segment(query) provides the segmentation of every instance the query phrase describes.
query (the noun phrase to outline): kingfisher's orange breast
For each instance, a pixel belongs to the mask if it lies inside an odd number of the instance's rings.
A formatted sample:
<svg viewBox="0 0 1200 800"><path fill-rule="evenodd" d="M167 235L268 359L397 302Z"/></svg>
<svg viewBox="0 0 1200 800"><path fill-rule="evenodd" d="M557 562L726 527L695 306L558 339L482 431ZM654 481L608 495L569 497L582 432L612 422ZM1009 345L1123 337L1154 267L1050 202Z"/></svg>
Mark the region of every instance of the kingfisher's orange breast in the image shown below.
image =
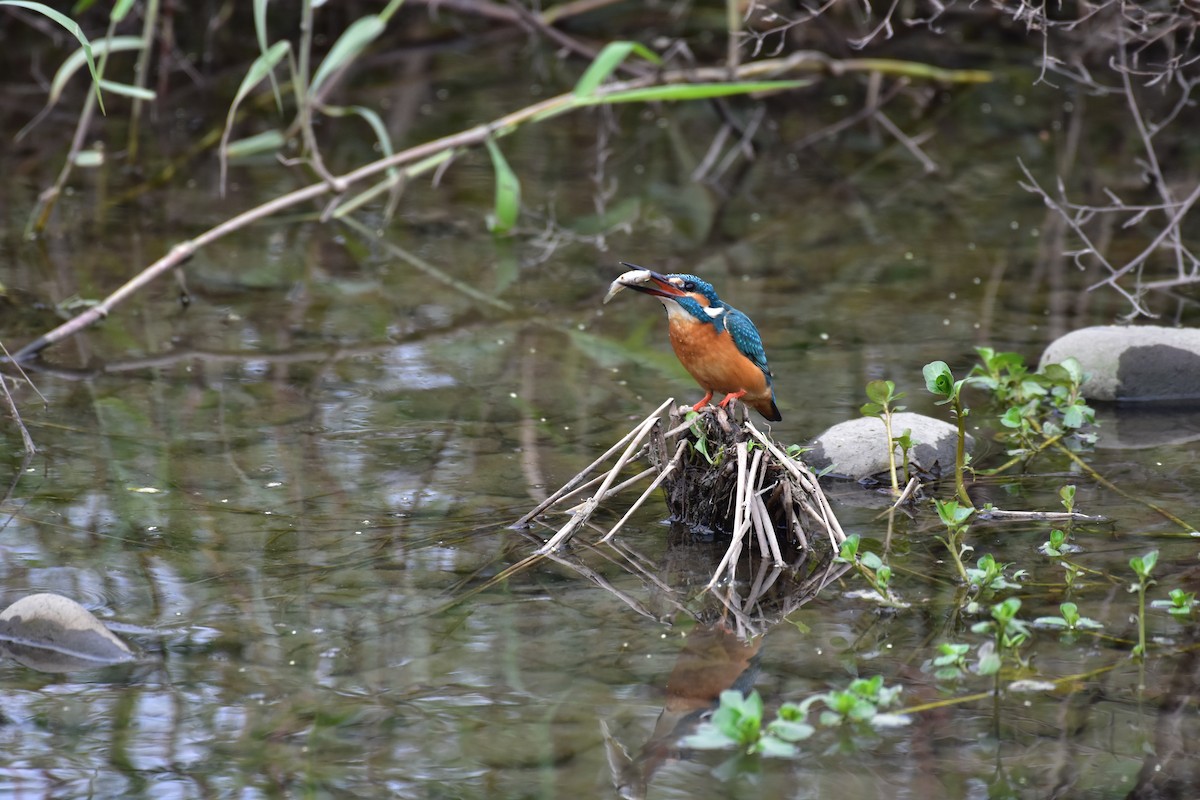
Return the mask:
<svg viewBox="0 0 1200 800"><path fill-rule="evenodd" d="M712 324L686 321L673 315L669 324L670 341L679 360L702 388L718 393L729 394L746 391L746 401L755 406L755 401L770 400L771 392L766 376L760 368L739 351L728 330L717 331Z"/></svg>

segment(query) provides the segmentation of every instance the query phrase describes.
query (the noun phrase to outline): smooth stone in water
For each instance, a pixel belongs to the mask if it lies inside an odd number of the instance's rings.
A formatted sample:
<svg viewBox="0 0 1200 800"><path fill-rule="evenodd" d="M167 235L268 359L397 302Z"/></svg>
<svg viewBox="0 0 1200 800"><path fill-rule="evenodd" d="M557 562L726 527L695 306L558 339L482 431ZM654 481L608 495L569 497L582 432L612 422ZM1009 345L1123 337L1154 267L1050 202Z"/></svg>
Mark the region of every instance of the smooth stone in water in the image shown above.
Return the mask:
<svg viewBox="0 0 1200 800"><path fill-rule="evenodd" d="M836 424L825 431L812 442L813 449L804 454L804 461L819 471L833 463L833 472L857 479L862 479L888 472L889 465L884 424L878 417L862 417ZM953 474L957 437L957 427L942 420L911 412L898 412L892 419L893 436L899 437L908 429L914 444L909 453L910 464L920 470L931 471L936 467L944 474ZM973 449L974 439L968 434L966 447L969 452ZM900 452L897 447L897 468L901 471Z"/></svg>
<svg viewBox="0 0 1200 800"><path fill-rule="evenodd" d="M1052 342L1041 356L1041 367L1073 357L1079 361L1086 377L1081 390L1087 399L1103 401L1169 401L1200 400L1200 329L1172 328L1156 326L1096 326L1073 331Z"/></svg>
<svg viewBox="0 0 1200 800"><path fill-rule="evenodd" d="M33 669L45 672L65 672L111 665L134 660L134 655L128 646L111 632L92 614L74 600L52 593L40 593L27 596L17 601L0 613L0 652Z"/></svg>

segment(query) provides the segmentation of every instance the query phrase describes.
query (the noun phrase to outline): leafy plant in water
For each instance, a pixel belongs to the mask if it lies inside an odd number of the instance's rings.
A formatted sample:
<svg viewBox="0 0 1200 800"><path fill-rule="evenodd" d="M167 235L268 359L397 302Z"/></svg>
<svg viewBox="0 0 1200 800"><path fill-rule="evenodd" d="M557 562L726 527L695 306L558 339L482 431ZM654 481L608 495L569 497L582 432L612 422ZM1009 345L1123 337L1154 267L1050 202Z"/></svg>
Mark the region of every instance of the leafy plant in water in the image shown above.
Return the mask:
<svg viewBox="0 0 1200 800"><path fill-rule="evenodd" d="M881 711L895 704L902 690L900 686L888 687L884 685L882 676L877 675L870 678L861 678L853 680L845 690L833 690L807 699L802 705L805 710L818 701L826 707L819 715L820 724L831 727L858 722L880 722Z"/></svg>
<svg viewBox="0 0 1200 800"><path fill-rule="evenodd" d="M1004 589L1020 588L1013 580L1018 580L1026 575L1026 571L1022 569L1014 573L1011 580L1005 574L1005 570L1012 565L996 562L992 554L985 554L978 559L976 568L966 568L967 583L977 592L992 592Z"/></svg>
<svg viewBox="0 0 1200 800"><path fill-rule="evenodd" d="M958 680L970 672L966 659L971 647L971 644L944 642L938 645L939 654L926 664L926 671L932 671L937 680Z"/></svg>
<svg viewBox="0 0 1200 800"><path fill-rule="evenodd" d="M1062 529L1054 529L1051 532L1048 540L1039 547L1039 551L1046 555L1053 557L1062 557L1066 551L1066 535Z"/></svg>
<svg viewBox="0 0 1200 800"><path fill-rule="evenodd" d="M1095 620L1081 616L1075 603L1067 601L1060 604L1060 616L1054 617L1040 617L1034 620L1034 625L1063 629L1067 631L1075 631L1083 629L1092 630L1102 629L1103 625Z"/></svg>
<svg viewBox="0 0 1200 800"><path fill-rule="evenodd" d="M923 366L923 374L928 391L945 399L937 401L938 405L946 404L950 405L957 424L957 433L955 467L955 485L957 498L968 507L972 507L972 502L965 488L964 475L967 463L965 447L966 439L966 426L965 419L969 412L962 403L961 392L967 379L955 381L948 365L943 361L934 361Z"/></svg>
<svg viewBox="0 0 1200 800"><path fill-rule="evenodd" d="M1061 564L1065 571L1064 580L1065 584L1065 588L1068 593L1073 590L1077 581L1083 570L1077 565L1071 562L1063 560Z"/></svg>
<svg viewBox="0 0 1200 800"><path fill-rule="evenodd" d="M861 537L857 534L852 534L842 543L835 561L839 563L850 563L869 582L885 602L890 604L895 602L889 588L892 570L877 553L866 551L860 553Z"/></svg>
<svg viewBox="0 0 1200 800"><path fill-rule="evenodd" d="M987 390L998 404L1005 408L999 419L1008 432L1005 438L1009 445L1009 455L1032 455L1049 440L1062 438L1068 446L1075 448L1096 442L1096 435L1084 429L1094 423L1094 411L1086 403L1080 392L1084 377L1081 366L1075 358L1066 358L1062 363L1044 365L1034 372L1030 372L1021 355L1010 352L997 352L991 348L976 347L981 362L974 366L966 379L969 385Z"/></svg>
<svg viewBox="0 0 1200 800"><path fill-rule="evenodd" d="M854 679L845 690L833 690L810 697L800 704L787 702L781 705L775 718L764 726L763 701L756 691L747 696L735 690L721 692L719 705L710 720L699 727L696 733L683 739L683 746L698 749L738 749L748 754L788 757L798 754L795 743L811 737L816 729L807 721L809 709L818 702L824 706L819 717L822 726L833 727L857 723L894 724L906 722L905 718L885 713L886 709L896 704L902 687L885 687L882 676Z"/></svg>
<svg viewBox="0 0 1200 800"><path fill-rule="evenodd" d="M684 739L684 746L699 749L723 749L736 748L748 754L760 754L770 756L794 756L797 751L794 743L810 737L815 729L805 721L807 711L794 703L786 703L780 707L776 718L763 727L763 702L757 690L746 696L735 690L721 692L719 705L710 721L700 726L696 733Z"/></svg>
<svg viewBox="0 0 1200 800"><path fill-rule="evenodd" d="M1151 607L1165 610L1178 619L1189 618L1196 603L1196 593L1190 593L1178 588L1170 591L1168 600L1156 600L1151 602Z"/></svg>
<svg viewBox="0 0 1200 800"><path fill-rule="evenodd" d="M935 499L935 505L940 519L947 528L946 538L937 537L948 549L961 579L965 583L971 582L962 560L962 555L974 548L962 543L962 539L969 527L968 521L974 512L974 508L961 506L956 499L946 501Z"/></svg>
<svg viewBox="0 0 1200 800"><path fill-rule="evenodd" d="M991 619L974 624L971 629L973 633L990 635L993 640L980 647L977 672L982 675L998 675L1006 659L1012 660L1019 666L1027 666L1027 661L1020 656L1020 649L1028 640L1031 634L1027 623L1016 616L1022 603L1018 598L1010 597L991 608Z"/></svg>
<svg viewBox="0 0 1200 800"><path fill-rule="evenodd" d="M1132 656L1138 660L1144 660L1146 649L1145 602L1146 589L1155 582L1150 576L1157 562L1158 550L1152 550L1142 556L1133 557L1129 563L1137 578L1137 582L1130 586L1130 591L1138 593L1138 642L1133 651Z"/></svg>
<svg viewBox="0 0 1200 800"><path fill-rule="evenodd" d="M895 450L898 444L902 447L905 483L908 481L908 450L911 445L910 431L905 431L901 438L893 436L893 414L903 411L905 407L896 404L905 394L896 392L895 382L888 380L874 380L866 385L866 392L869 402L860 407L862 415L869 417L878 417L883 423L885 431L892 494L897 497L900 492L897 474Z"/></svg>

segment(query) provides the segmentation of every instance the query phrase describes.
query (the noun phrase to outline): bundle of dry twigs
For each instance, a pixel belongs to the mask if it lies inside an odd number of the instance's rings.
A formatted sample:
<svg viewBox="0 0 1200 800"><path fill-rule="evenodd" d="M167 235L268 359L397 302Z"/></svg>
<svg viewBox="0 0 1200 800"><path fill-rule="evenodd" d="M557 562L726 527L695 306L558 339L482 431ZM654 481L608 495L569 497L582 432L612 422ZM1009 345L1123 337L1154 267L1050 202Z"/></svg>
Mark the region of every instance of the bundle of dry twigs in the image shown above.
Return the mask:
<svg viewBox="0 0 1200 800"><path fill-rule="evenodd" d="M748 420L735 421L725 409L711 406L694 415L688 406L675 408L671 398L633 428L609 450L517 522L522 526L544 513L558 510L571 516L539 550L540 555L555 552L571 540L605 502L646 480L651 481L622 517L598 541L609 542L660 485L664 488L670 516L696 530L731 536L728 549L709 582L709 589L725 578L732 582L746 539L752 534L762 558L783 569L827 542L834 554L846 538L817 480L803 462L788 455ZM623 481L617 482L627 467L640 462L648 466ZM591 495L581 502L577 499L591 490Z"/></svg>

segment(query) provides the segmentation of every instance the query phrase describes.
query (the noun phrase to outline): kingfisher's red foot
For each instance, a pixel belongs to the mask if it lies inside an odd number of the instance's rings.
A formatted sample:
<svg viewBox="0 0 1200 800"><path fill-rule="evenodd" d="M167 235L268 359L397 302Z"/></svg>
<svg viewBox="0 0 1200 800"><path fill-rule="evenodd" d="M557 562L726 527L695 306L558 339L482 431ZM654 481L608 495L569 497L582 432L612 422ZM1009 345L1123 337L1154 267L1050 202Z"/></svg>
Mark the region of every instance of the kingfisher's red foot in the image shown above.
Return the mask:
<svg viewBox="0 0 1200 800"><path fill-rule="evenodd" d="M709 390L702 400L695 404L692 409L693 411L698 413L713 397L713 391Z"/></svg>
<svg viewBox="0 0 1200 800"><path fill-rule="evenodd" d="M737 392L727 394L723 400L722 399L718 405L720 407L725 408L731 400L738 399L744 396L748 392L745 390L741 390Z"/></svg>

